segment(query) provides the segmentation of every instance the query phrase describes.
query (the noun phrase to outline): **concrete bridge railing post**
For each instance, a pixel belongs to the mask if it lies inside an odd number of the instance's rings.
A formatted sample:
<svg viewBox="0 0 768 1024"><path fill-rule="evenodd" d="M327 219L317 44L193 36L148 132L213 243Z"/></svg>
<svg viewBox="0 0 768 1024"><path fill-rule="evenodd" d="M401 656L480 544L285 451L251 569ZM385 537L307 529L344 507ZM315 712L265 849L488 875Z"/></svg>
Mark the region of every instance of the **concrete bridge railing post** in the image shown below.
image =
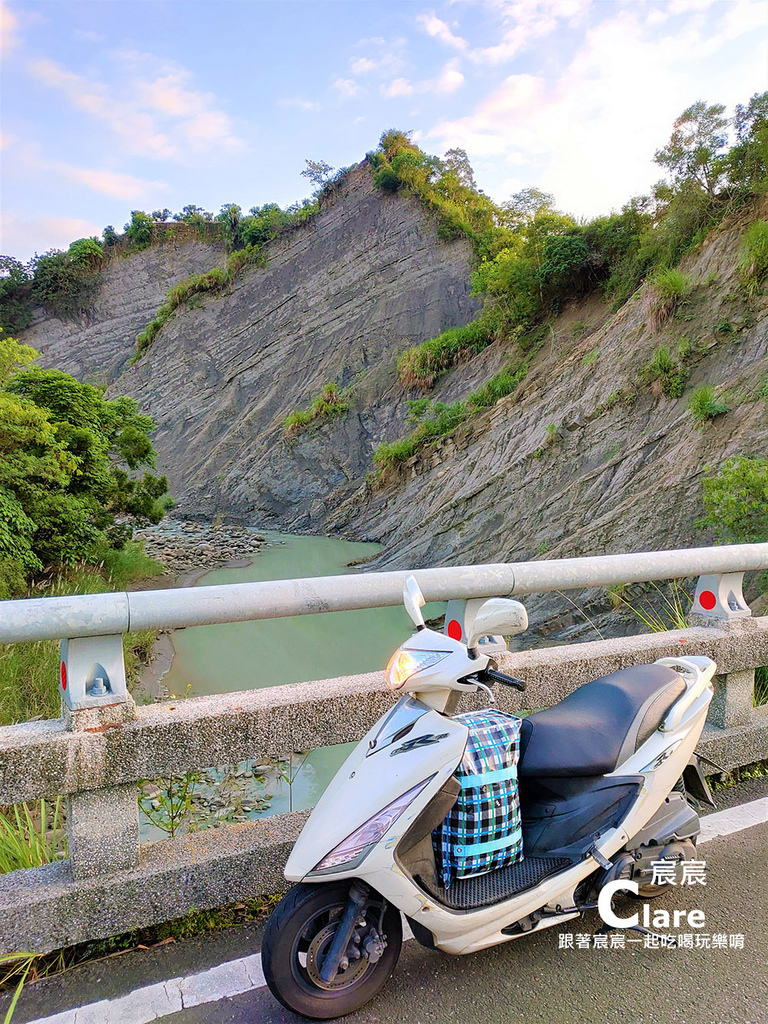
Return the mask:
<svg viewBox="0 0 768 1024"><path fill-rule="evenodd" d="M82 790L69 794L66 801L66 834L68 854L73 878L79 880L126 871L136 867L139 862L139 821L137 791L135 783ZM62 700L62 717L67 731L85 733L98 737L137 718L135 704L129 694L118 703L101 707L72 709ZM99 758L93 757L90 767L97 782ZM87 763L81 767L87 777L89 767Z"/></svg>

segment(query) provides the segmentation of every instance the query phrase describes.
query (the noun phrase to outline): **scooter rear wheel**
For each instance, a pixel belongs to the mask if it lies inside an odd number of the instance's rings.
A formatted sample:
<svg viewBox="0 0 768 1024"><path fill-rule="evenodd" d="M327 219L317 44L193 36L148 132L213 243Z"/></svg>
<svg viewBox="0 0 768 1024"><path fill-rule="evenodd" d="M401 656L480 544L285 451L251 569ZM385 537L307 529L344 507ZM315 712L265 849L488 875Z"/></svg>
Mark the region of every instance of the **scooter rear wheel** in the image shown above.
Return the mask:
<svg viewBox="0 0 768 1024"><path fill-rule="evenodd" d="M402 943L402 925L399 911L374 892L360 913L366 922L358 927L349 948L354 952L364 946L364 938L371 928L382 931L386 937L386 945L379 959L373 962L363 955L356 959L350 954L348 966L327 986L321 982L319 971L348 900L350 885L348 880L343 882L298 885L289 891L272 913L266 929L262 946L262 965L267 983L273 995L288 1009L310 1019L323 1020L332 1019L355 1011L371 1000L382 988L391 975L399 957Z"/></svg>

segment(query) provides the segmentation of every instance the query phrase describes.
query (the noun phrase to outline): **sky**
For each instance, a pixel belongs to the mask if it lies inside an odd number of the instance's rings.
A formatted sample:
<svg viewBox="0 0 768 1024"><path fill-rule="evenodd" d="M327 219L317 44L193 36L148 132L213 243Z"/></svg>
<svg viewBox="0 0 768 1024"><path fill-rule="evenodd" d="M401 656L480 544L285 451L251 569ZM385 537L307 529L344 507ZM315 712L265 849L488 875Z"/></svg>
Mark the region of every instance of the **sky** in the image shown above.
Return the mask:
<svg viewBox="0 0 768 1024"><path fill-rule="evenodd" d="M499 202L530 185L554 194L557 207L580 218L609 213L662 177L652 155L668 140L674 118L697 99L733 106L768 88L768 4L763 0L449 0L441 3L397 0L0 0L2 23L0 252L24 259L84 236L99 235L107 223L121 230L133 209L177 211L190 202L217 213L223 203L235 202L245 209L271 201L286 205L306 196L313 187L301 175L306 159L323 160L337 168L358 162L388 127L412 131L423 150L441 155L451 146L467 149L479 186Z"/></svg>

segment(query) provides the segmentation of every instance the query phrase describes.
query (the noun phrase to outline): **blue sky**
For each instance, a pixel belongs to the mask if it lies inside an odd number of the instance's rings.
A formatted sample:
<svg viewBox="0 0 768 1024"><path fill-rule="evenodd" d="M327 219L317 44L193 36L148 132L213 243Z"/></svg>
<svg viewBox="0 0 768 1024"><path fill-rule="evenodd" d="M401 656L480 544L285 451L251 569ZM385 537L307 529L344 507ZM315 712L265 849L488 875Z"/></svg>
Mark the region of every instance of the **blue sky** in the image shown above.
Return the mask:
<svg viewBox="0 0 768 1024"><path fill-rule="evenodd" d="M271 201L287 204L308 194L308 182L300 176L305 158L322 159L337 167L359 161L387 127L411 129L424 149L441 154L452 145L467 149L480 186L499 201L532 184L554 193L559 207L579 217L610 211L660 178L652 153L666 142L675 116L697 99L733 105L768 87L768 4L763 0L460 0L441 3L365 0L2 0L2 239L0 251L23 259L113 224L120 230L133 209L179 208L190 202L214 211L231 201L245 208Z"/></svg>

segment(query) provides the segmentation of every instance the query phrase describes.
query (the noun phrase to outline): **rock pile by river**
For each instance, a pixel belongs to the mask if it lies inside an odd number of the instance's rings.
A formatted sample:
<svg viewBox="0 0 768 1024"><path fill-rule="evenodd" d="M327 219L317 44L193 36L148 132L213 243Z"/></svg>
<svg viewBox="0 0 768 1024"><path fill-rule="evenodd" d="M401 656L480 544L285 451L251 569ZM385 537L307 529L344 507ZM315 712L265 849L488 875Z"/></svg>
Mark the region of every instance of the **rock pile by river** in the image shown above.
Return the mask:
<svg viewBox="0 0 768 1024"><path fill-rule="evenodd" d="M195 570L215 568L239 560L253 557L266 541L264 535L250 528L223 524L206 524L192 521L167 520L134 532L134 540L144 540L144 549L147 555L163 563L166 575L174 575Z"/></svg>

